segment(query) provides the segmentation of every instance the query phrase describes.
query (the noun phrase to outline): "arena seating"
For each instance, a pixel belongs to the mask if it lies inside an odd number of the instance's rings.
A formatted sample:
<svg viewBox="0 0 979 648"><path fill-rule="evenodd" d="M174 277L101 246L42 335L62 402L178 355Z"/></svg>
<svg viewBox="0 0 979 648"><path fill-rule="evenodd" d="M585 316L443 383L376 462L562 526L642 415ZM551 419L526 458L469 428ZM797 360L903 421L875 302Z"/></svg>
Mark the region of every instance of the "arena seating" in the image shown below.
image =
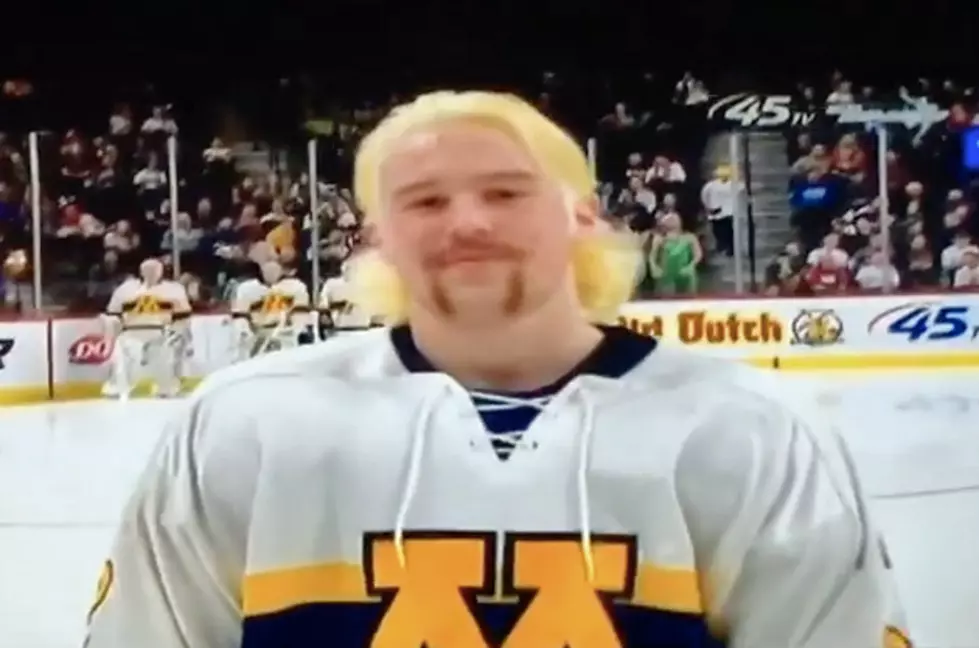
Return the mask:
<svg viewBox="0 0 979 648"><path fill-rule="evenodd" d="M134 102L117 106L87 127L41 132L38 139L44 309L98 310L115 284L143 258L154 255L172 266L173 250L179 250L180 278L202 308L225 300L238 280L254 272L254 263L274 256L305 280L310 277L309 179L302 149L285 152L290 163L256 173L238 171L231 146L199 126L183 128L195 115L186 107ZM948 119L923 131L892 127L887 191L894 224L887 242L881 238L874 135L863 127L822 120L787 132L787 148L791 177L784 205L795 236L775 259L760 259L760 287L772 295L933 288L952 284L957 267L968 259L979 231L974 209L979 191L961 166L960 133L974 121L972 97L947 84L937 93L928 88L902 89L940 102L951 109ZM539 85L519 90L566 126L583 143L592 140L601 198L613 225L638 233L647 252L658 238L664 216L673 212L704 254L688 292L710 291L714 242L708 229L700 194L710 95L702 82L688 74L676 83L647 75L604 80L563 79L545 72ZM295 124L296 134L313 132L319 144L317 189L323 226L319 252L322 272L329 276L360 242L360 217L349 188L351 159L358 140L388 106L353 102L337 106L308 124ZM0 308L17 311L33 307L30 172L26 132L0 134L0 258L4 259ZM873 89L855 88L840 76L825 87L802 90L798 100L814 102L815 108L868 100ZM176 231L171 228L167 138L173 134L179 141L177 191L179 206ZM837 272L820 269L827 235L847 261ZM664 292L647 266L640 288L648 297Z"/></svg>

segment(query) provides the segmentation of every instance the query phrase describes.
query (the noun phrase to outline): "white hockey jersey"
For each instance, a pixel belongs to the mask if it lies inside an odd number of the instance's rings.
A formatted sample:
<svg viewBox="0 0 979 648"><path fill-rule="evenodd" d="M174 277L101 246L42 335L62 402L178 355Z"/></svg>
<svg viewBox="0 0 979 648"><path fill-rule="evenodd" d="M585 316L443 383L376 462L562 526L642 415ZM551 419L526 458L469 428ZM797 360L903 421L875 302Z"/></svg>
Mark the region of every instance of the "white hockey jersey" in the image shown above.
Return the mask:
<svg viewBox="0 0 979 648"><path fill-rule="evenodd" d="M892 648L906 644L881 541L869 519L846 450L835 434L765 395L770 388L755 370L661 346L616 377L614 355L564 384L533 422L506 462L497 458L468 391L443 373L421 370L405 328L352 334L233 367L211 377L172 424L126 510L90 618L90 648L270 648L274 647L467 648ZM632 333L608 329L627 346Z"/></svg>
<svg viewBox="0 0 979 648"><path fill-rule="evenodd" d="M106 315L121 318L123 330L146 329L155 329L162 328L176 321L188 318L191 314L191 308L186 290L181 284L173 281L164 281L150 286L134 277L125 281L115 289L106 308Z"/></svg>
<svg viewBox="0 0 979 648"><path fill-rule="evenodd" d="M321 290L319 307L322 312L329 313L333 321L333 328L337 330L360 330L370 327L372 323L372 317L367 311L355 303L352 297L354 288L343 276L330 278L326 280Z"/></svg>
<svg viewBox="0 0 979 648"><path fill-rule="evenodd" d="M310 299L308 290L303 282L293 277L285 277L270 286L256 279L250 279L242 283L236 291L232 304L232 316L244 318L249 321L253 329L267 329L276 327L284 323L301 328L309 326Z"/></svg>

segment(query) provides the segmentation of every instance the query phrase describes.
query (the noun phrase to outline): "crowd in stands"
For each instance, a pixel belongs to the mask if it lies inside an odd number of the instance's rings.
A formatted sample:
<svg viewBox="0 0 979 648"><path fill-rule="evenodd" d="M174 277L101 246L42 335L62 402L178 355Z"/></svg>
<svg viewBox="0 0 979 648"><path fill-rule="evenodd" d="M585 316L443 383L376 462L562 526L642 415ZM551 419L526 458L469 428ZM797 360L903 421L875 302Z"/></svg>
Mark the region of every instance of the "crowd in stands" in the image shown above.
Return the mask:
<svg viewBox="0 0 979 648"><path fill-rule="evenodd" d="M220 303L263 260L276 258L292 273L309 280L312 255L318 254L323 277L332 276L361 241L362 219L350 190L351 161L359 139L397 100L351 105L297 128L312 130L320 140L319 178L309 178L302 164L255 173L240 173L230 145L217 136L198 141L183 133L180 105L124 103L105 113L101 129L40 133L38 148L44 308L101 309L113 287L146 257L158 257L171 268L175 250L179 250L179 278L199 306ZM854 128L820 120L788 134L788 161L793 173L787 196L794 237L765 269L762 288L769 294L798 295L940 287L979 287L979 216L979 187L961 167L961 132L975 121L973 93L949 82L934 90L923 81L906 93L927 97L949 107L949 118L922 133L894 127L886 162L888 218L881 217L874 135L859 124ZM744 188L732 183L730 166L720 165L709 179L700 176L707 137L706 113L710 96L704 82L687 73L677 83L647 74L585 103L580 88L547 72L540 87L524 93L582 140L596 141L600 199L612 226L637 233L646 259L640 278L640 291L663 296L702 292L705 274L716 260L734 255L734 196ZM31 308L31 192L26 133L0 133L0 306ZM835 76L827 87L800 86L797 100L813 108L867 100L876 92ZM311 250L311 184L319 200L320 249ZM169 177L167 141L173 135L179 140L178 178ZM180 207L171 219L173 189Z"/></svg>
<svg viewBox="0 0 979 648"><path fill-rule="evenodd" d="M107 118L105 132L89 136L76 130L41 134L38 149L41 193L40 208L45 306L83 310L102 309L115 286L125 277L135 273L141 260L156 257L172 270L176 250L181 270L176 276L198 306L227 301L237 282L254 275L257 263L275 258L291 273L308 273L310 254L310 179L306 173L293 178L284 173L243 174L236 171L231 149L218 137L198 145L181 136L177 179L169 177L167 138L180 135L178 121L167 106L151 106L144 115L130 105L119 105ZM0 137L0 258L4 259L2 303L15 308L31 307L31 200L25 138ZM320 254L325 273L334 273L356 243L360 221L350 191L322 181L317 184L322 232ZM175 182L179 209L171 218L171 184Z"/></svg>
<svg viewBox="0 0 979 648"><path fill-rule="evenodd" d="M909 106L931 101L949 112L943 121L922 127L887 124L886 183L882 193L877 151L876 131L861 124L848 125L819 122L790 134L788 152L792 175L790 188L791 218L796 236L766 268L766 289L769 294L800 295L851 292L881 293L900 290L979 289L979 221L979 178L963 167L963 131L979 124L973 88L959 88L952 80L935 87L922 78L914 86L898 88L895 99ZM836 73L827 88L800 87L798 99L805 104L825 92L826 104L838 106L877 100L878 90L870 86L860 88Z"/></svg>

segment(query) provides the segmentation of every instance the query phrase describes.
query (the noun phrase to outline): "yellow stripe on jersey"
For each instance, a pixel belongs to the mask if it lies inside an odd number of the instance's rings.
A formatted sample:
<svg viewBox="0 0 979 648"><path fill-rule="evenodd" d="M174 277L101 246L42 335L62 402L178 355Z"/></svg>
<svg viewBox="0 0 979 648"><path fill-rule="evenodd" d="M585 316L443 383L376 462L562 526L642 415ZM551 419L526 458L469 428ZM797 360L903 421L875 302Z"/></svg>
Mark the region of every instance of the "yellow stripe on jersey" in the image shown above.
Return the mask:
<svg viewBox="0 0 979 648"><path fill-rule="evenodd" d="M267 614L309 603L326 603L371 600L367 593L365 574L363 568L356 564L338 562L311 565L246 575L243 582L242 602L244 616Z"/></svg>
<svg viewBox="0 0 979 648"><path fill-rule="evenodd" d="M151 295L143 295L135 299L124 303L122 309L124 313L135 315L153 315L172 312L174 306L170 301L159 299Z"/></svg>
<svg viewBox="0 0 979 648"><path fill-rule="evenodd" d="M582 597L602 591L618 600L640 607L700 616L704 610L697 573L693 570L636 562L635 539L611 540L594 539L595 580L590 583L584 575L579 538L563 534L514 534L507 537L502 574L495 574L492 534L457 534L414 538L408 533L405 540L407 570L401 568L389 536L379 535L370 538L364 566L352 563L332 562L247 574L242 585L243 614L248 617L270 614L307 604L378 601L380 593L404 589L409 581L413 583L459 578L463 580L445 591L458 592L458 587L474 588L481 601L502 601L528 590L543 591L560 582L564 589L576 573L580 579Z"/></svg>
<svg viewBox="0 0 979 648"><path fill-rule="evenodd" d="M913 644L906 634L899 629L893 626L888 626L885 630L884 637L883 648L913 648Z"/></svg>
<svg viewBox="0 0 979 648"><path fill-rule="evenodd" d="M279 293L271 292L261 299L252 305L250 310L264 314L276 314L291 310L295 301L292 296Z"/></svg>
<svg viewBox="0 0 979 648"><path fill-rule="evenodd" d="M695 614L704 614L704 605L697 572L692 570L664 567L648 563L639 563L637 571L637 577L633 601L639 606Z"/></svg>

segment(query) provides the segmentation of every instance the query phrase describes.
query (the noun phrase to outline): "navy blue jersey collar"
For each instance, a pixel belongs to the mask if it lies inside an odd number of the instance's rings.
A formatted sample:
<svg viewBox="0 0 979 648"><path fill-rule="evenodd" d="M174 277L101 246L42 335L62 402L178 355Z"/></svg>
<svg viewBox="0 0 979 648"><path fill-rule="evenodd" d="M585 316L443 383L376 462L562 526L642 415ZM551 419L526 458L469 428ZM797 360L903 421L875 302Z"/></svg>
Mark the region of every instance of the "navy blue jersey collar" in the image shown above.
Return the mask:
<svg viewBox="0 0 979 648"><path fill-rule="evenodd" d="M577 365L562 377L553 383L528 392L520 392L520 396L532 397L536 395L553 394L579 375L592 375L613 378L620 378L641 363L657 346L656 340L617 326L598 326L603 335L598 345ZM391 329L390 334L392 343L400 361L409 372L417 373L440 372L416 346L409 326L403 325Z"/></svg>

